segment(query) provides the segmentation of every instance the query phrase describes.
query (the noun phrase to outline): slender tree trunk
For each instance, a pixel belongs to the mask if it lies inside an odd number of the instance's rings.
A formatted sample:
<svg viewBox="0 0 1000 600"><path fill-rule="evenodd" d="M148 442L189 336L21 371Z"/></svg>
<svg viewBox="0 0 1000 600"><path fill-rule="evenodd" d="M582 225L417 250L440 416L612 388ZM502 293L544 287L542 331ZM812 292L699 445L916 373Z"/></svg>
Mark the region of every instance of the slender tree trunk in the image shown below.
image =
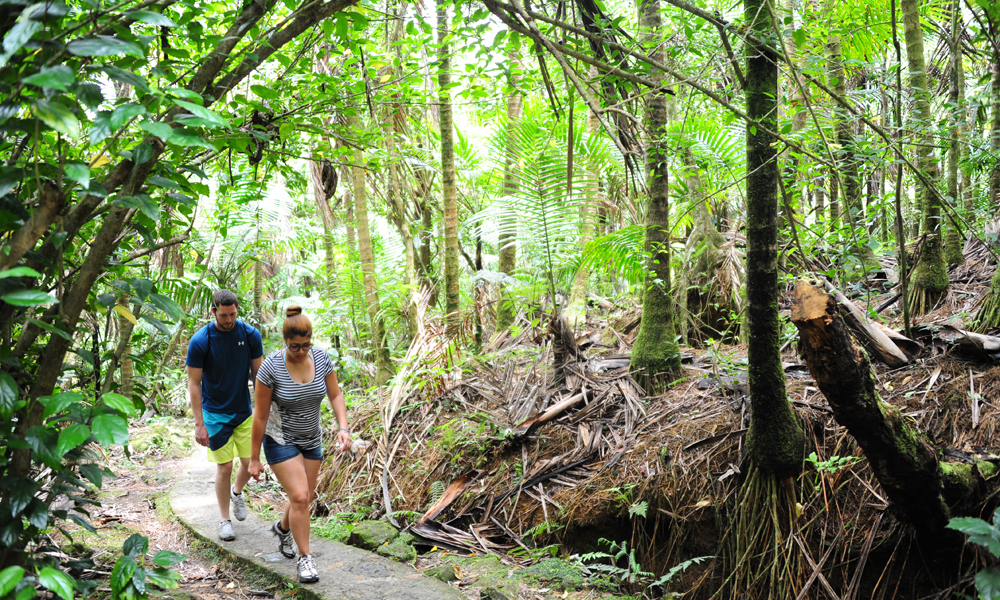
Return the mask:
<svg viewBox="0 0 1000 600"><path fill-rule="evenodd" d="M956 211L962 206L959 184L959 163L961 159L961 126L964 121L964 92L961 88L964 78L961 73L963 60L961 42L961 33L964 28L961 19L962 6L957 0L953 0L952 5L951 37L950 42L951 54L949 100L952 109L949 123L950 139L947 161L947 193ZM957 265L963 261L962 242L958 229L950 223L946 227L945 258L947 265Z"/></svg>
<svg viewBox="0 0 1000 600"><path fill-rule="evenodd" d="M764 45L747 44L746 90L747 116L760 127L749 126L747 133L747 305L749 382L752 419L747 441L750 456L756 467L777 478L793 477L800 472L803 459L804 438L801 426L786 397L784 374L779 352L781 327L778 315L778 291L777 248L778 167L774 137L766 131L777 131L778 70L775 53ZM766 0L744 0L745 18L751 29L763 38L769 34L771 21Z"/></svg>
<svg viewBox="0 0 1000 600"><path fill-rule="evenodd" d="M413 236L408 217L405 197L401 192L401 183L399 178L395 137L396 133L395 122L399 117L398 108L390 111L384 127L386 150L388 157L388 179L386 186L388 203L394 217L394 221L403 241L405 257L405 276L407 287L406 310L409 336L411 340L418 335L420 318L418 300L420 292L417 276L417 259Z"/></svg>
<svg viewBox="0 0 1000 600"><path fill-rule="evenodd" d="M817 179L813 191L813 198L816 229L820 232L825 232L826 228L826 217L825 213L826 209L826 204L825 200L826 194L824 187L826 179L821 175Z"/></svg>
<svg viewBox="0 0 1000 600"><path fill-rule="evenodd" d="M646 97L646 122L649 135L646 151L647 198L645 232L645 246L650 255L649 270L654 274L646 277L643 299L643 315L631 355L631 371L651 394L663 389L680 373L680 354L675 334L674 311L671 284L668 168L669 149L663 137L665 133L667 94L659 90L653 90ZM640 5L640 26L651 33L647 44L652 47L652 56L662 61L659 39L662 29L659 0L647 0ZM655 73L651 77L661 78L663 74Z"/></svg>
<svg viewBox="0 0 1000 600"><path fill-rule="evenodd" d="M437 0L438 84L438 101L440 112L442 183L445 246L444 263L447 333L452 336L457 335L461 324L459 309L460 290L459 285L458 215L452 113L450 88L451 78L451 64L450 47L445 38L450 33L446 0Z"/></svg>
<svg viewBox="0 0 1000 600"><path fill-rule="evenodd" d="M355 215L357 226L359 252L362 268L365 299L372 335L372 345L377 371L376 380L379 385L385 384L393 373L381 309L375 272L374 255L369 227L366 180L366 160L363 150L355 148L352 169L354 192ZM356 113L347 116L348 130L355 133L361 131L360 120Z"/></svg>
<svg viewBox="0 0 1000 600"><path fill-rule="evenodd" d="M566 311L567 321L572 328L586 327L587 303L587 295L591 269L583 265L575 274L570 296ZM595 222L600 190L599 186L600 178L599 173L593 173L593 184L591 189L585 190L585 202L580 212L581 222L581 230L579 244L581 254L594 238ZM598 136L600 131L600 123L593 111L588 111L587 127L589 136ZM596 67L591 67L591 77L596 79L598 75Z"/></svg>
<svg viewBox="0 0 1000 600"><path fill-rule="evenodd" d="M912 314L921 315L932 309L948 288L948 275L944 258L941 222L941 208L933 189L939 177L937 161L933 153L933 139L930 130L934 123L931 111L924 52L923 31L920 25L919 0L901 0L901 4L911 89L914 95L915 117L918 133L917 166L927 179L928 183L919 182L922 223L922 232L927 235L914 272L909 301Z"/></svg>
<svg viewBox="0 0 1000 600"><path fill-rule="evenodd" d="M510 83L511 89L507 97L507 131L503 185L503 193L508 196L517 192L517 183L514 177L512 165L517 160L513 132L520 122L523 114L523 97L520 87L523 76L521 71L523 67L519 52L515 50L510 53L511 77ZM513 233L505 232L499 236L499 270L509 276L513 276L516 268L516 241ZM507 329L514 321L516 314L515 304L504 287L502 291L502 298L498 307L496 331L497 334Z"/></svg>
<svg viewBox="0 0 1000 600"><path fill-rule="evenodd" d="M994 49L993 62L992 101L990 139L990 148L994 157L1000 157L1000 57L1000 52ZM997 161L990 174L989 191L989 204L996 209L1000 209L1000 158Z"/></svg>

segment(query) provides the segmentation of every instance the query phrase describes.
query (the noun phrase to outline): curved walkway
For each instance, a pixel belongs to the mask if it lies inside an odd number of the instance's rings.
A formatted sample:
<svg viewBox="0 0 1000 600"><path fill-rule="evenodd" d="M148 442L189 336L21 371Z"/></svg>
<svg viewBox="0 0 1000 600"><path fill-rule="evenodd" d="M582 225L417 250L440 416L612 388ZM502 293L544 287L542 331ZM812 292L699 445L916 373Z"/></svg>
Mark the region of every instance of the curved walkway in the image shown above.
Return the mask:
<svg viewBox="0 0 1000 600"><path fill-rule="evenodd" d="M170 501L173 512L182 523L201 538L215 544L223 551L245 561L267 569L322 599L333 600L464 600L464 596L446 583L423 576L412 568L363 550L314 536L309 539L321 580L314 584L298 584L295 560L284 558L277 550L277 541L269 530L270 525L252 513L243 522L232 520L237 539L230 542L220 541L217 535L218 511L214 491L215 466L205 460L205 450L199 447L187 460L170 494Z"/></svg>

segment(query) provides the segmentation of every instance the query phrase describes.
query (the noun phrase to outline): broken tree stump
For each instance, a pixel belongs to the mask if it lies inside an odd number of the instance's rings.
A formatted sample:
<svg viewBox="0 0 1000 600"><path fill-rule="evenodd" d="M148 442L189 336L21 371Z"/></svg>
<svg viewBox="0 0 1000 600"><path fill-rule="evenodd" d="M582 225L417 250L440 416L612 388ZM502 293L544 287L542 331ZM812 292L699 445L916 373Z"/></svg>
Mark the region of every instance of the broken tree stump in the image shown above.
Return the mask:
<svg viewBox="0 0 1000 600"><path fill-rule="evenodd" d="M946 535L945 526L952 515L952 508L970 508L983 495L986 481L996 470L992 463L971 465L939 462L937 452L920 432L911 427L898 409L882 401L876 391L876 382L867 355L853 343L845 323L838 313L836 300L821 288L801 279L797 284L791 318L801 334L800 349L810 371L833 410L837 422L845 426L864 451L874 473L889 498L898 517L921 531L936 535Z"/></svg>

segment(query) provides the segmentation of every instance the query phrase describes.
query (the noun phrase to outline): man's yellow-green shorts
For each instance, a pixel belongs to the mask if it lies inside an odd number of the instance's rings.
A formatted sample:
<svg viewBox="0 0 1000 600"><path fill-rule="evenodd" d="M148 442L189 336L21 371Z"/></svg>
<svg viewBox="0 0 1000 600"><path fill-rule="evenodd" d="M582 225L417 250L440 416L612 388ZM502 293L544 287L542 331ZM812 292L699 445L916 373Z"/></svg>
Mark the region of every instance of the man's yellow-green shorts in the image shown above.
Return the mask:
<svg viewBox="0 0 1000 600"><path fill-rule="evenodd" d="M251 455L251 441L252 423L253 419L251 415L241 424L235 428L228 442L222 447L214 451L210 449L207 450L207 457L210 462L221 464L229 463L237 456L248 459Z"/></svg>

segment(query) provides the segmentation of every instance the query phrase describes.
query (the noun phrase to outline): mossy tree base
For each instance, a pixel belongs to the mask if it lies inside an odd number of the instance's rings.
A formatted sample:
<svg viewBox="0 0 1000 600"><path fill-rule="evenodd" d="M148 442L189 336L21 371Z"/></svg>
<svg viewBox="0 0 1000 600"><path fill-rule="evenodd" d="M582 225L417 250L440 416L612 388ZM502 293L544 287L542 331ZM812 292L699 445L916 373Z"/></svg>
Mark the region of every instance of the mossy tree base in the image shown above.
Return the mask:
<svg viewBox="0 0 1000 600"><path fill-rule="evenodd" d="M907 301L911 315L917 316L929 313L948 291L949 281L943 250L940 238L932 235L927 238L921 250L918 262L915 268Z"/></svg>
<svg viewBox="0 0 1000 600"><path fill-rule="evenodd" d="M630 368L634 378L646 389L647 394L655 394L665 389L667 385L677 378L681 372L681 359L673 321L672 300L663 288L653 283L645 292L640 327L631 354Z"/></svg>

